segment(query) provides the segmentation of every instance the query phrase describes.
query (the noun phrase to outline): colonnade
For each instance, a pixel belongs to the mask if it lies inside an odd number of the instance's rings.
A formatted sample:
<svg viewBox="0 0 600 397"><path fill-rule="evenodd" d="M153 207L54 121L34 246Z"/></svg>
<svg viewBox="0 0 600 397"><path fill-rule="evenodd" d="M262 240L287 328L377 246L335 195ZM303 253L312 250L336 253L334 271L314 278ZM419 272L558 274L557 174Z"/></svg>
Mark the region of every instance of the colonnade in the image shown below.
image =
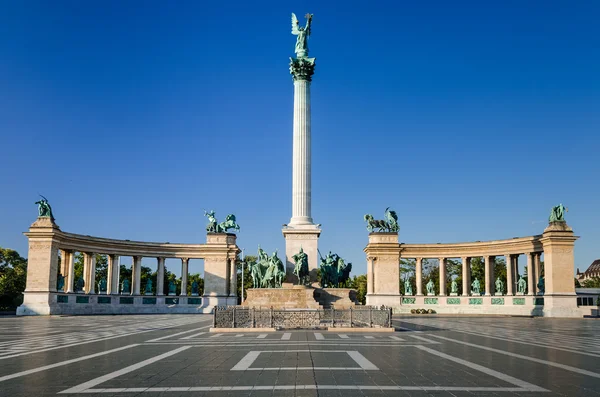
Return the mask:
<svg viewBox="0 0 600 397"><path fill-rule="evenodd" d="M67 293L80 293L89 294L104 293L109 294L122 294L120 286L124 280L120 280L120 256L115 254L107 254L108 266L107 270L106 291L96 291L96 253L90 252L83 252L83 276L84 286L83 291L77 291L74 268L76 251L67 249L59 249L61 260L61 265L59 272L64 278L65 283L63 291ZM143 255L133 255L132 270L130 289L126 294L135 295L146 295L141 282L141 268ZM226 292L230 296L237 296L237 276L234 258L228 258ZM156 257L157 265L156 296L169 295L165 292L164 279L166 257ZM188 296L187 292L189 268L189 258L181 256L181 267L180 296Z"/></svg>

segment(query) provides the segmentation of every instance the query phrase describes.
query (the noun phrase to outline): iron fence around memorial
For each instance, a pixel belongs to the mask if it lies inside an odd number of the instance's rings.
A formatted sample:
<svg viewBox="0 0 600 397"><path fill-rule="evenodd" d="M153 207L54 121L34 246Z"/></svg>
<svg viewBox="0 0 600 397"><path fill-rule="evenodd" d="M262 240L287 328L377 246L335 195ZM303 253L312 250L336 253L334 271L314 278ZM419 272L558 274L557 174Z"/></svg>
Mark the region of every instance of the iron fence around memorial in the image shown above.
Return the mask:
<svg viewBox="0 0 600 397"><path fill-rule="evenodd" d="M294 329L345 328L387 328L392 327L392 308L366 307L343 309L284 309L262 308L251 308L243 306L216 306L213 312L213 328L261 328Z"/></svg>

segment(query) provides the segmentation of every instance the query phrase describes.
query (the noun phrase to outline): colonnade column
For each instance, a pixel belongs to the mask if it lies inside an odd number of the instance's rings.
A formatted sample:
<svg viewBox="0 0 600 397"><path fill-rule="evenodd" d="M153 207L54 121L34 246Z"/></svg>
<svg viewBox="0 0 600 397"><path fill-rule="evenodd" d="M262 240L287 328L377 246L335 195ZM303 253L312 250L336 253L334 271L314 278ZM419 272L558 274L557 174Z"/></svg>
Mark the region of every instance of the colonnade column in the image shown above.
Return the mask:
<svg viewBox="0 0 600 397"><path fill-rule="evenodd" d="M66 280L66 293L70 293L74 292L74 252L69 250L68 255L68 272Z"/></svg>
<svg viewBox="0 0 600 397"><path fill-rule="evenodd" d="M95 266L96 262L94 253L90 253L84 252L84 292L87 294L95 294Z"/></svg>
<svg viewBox="0 0 600 397"><path fill-rule="evenodd" d="M494 287L494 268L493 268L495 260L495 256L485 256L484 258L485 264L484 268L485 274L485 295L488 296L493 295Z"/></svg>
<svg viewBox="0 0 600 397"><path fill-rule="evenodd" d="M59 270L59 275L60 273L63 277L66 276L67 266L67 260L68 254L66 250L62 249L60 249L59 252L60 252L61 264Z"/></svg>
<svg viewBox="0 0 600 397"><path fill-rule="evenodd" d="M164 278L165 262L165 258L163 257L158 257L157 259L158 263L157 274L157 283L156 296L160 296L164 295Z"/></svg>
<svg viewBox="0 0 600 397"><path fill-rule="evenodd" d="M470 280L470 258L468 257L463 257L461 258L462 262L462 296L468 296L469 294Z"/></svg>
<svg viewBox="0 0 600 397"><path fill-rule="evenodd" d="M445 296L446 294L446 258L439 258L439 295L441 296Z"/></svg>
<svg viewBox="0 0 600 397"><path fill-rule="evenodd" d="M513 282L513 291L518 291L519 267L518 269L519 257L519 255L515 255L513 259L513 270L514 268L513 275L514 273Z"/></svg>
<svg viewBox="0 0 600 397"><path fill-rule="evenodd" d="M538 286L538 281L541 275L541 262L540 264L541 255L539 252L535 252L537 253L534 253L534 266L535 272L534 276L535 290L534 288L535 294L539 294L541 292Z"/></svg>
<svg viewBox="0 0 600 397"><path fill-rule="evenodd" d="M416 294L417 296L421 296L423 295L422 286L422 258L416 258Z"/></svg>
<svg viewBox="0 0 600 397"><path fill-rule="evenodd" d="M229 296L237 296L237 277L236 264L236 260L235 258L231 258L230 260L229 258L230 264L230 291Z"/></svg>
<svg viewBox="0 0 600 397"><path fill-rule="evenodd" d="M373 269L374 265L374 257L368 257L367 268L367 294L370 294L369 295L374 293L374 273Z"/></svg>
<svg viewBox="0 0 600 397"><path fill-rule="evenodd" d="M188 270L189 258L181 258L182 263L181 278L181 291L180 295L182 296L186 296L187 294L187 286Z"/></svg>
<svg viewBox="0 0 600 397"><path fill-rule="evenodd" d="M505 257L507 274L507 280L506 285L507 289L506 294L510 296L511 295L513 295L513 264L512 255L506 253Z"/></svg>
<svg viewBox="0 0 600 397"><path fill-rule="evenodd" d="M107 271L108 275L107 290L107 294L119 294L119 275L120 271L119 266L119 256L114 254L110 254L112 255L108 255L108 267Z"/></svg>
<svg viewBox="0 0 600 397"><path fill-rule="evenodd" d="M133 256L132 273L132 282L133 286L132 291L132 295L140 295L141 283L141 264L142 256Z"/></svg>
<svg viewBox="0 0 600 397"><path fill-rule="evenodd" d="M534 279L534 272L533 257L533 253L529 252L530 253L526 253L527 261L527 271L528 275L527 286L527 294L530 295L534 295L535 286Z"/></svg>

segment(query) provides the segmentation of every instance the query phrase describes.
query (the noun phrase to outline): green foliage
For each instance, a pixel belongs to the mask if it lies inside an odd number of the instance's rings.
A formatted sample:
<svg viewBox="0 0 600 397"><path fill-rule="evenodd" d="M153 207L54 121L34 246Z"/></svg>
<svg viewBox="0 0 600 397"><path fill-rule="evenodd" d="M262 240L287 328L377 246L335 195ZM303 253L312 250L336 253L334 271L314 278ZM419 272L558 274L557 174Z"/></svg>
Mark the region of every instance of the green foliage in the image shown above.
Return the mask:
<svg viewBox="0 0 600 397"><path fill-rule="evenodd" d="M576 288L582 288L582 287L578 279L574 278L575 289Z"/></svg>
<svg viewBox="0 0 600 397"><path fill-rule="evenodd" d="M194 273L196 274L188 274L188 284L187 291L188 295L192 295L192 285L195 280L198 284L198 293L200 296L203 294L204 288L204 280L199 273Z"/></svg>
<svg viewBox="0 0 600 397"><path fill-rule="evenodd" d="M253 288L253 284L251 276L250 266L255 265L258 259L257 256L249 255L244 257L244 261L238 260L236 261L237 277L237 293L238 299L241 303L242 279L242 265L243 263L244 281L244 291L246 291L250 288ZM245 292L243 297L247 297L247 293Z"/></svg>
<svg viewBox="0 0 600 397"><path fill-rule="evenodd" d="M400 294L405 294L405 285L407 281L411 284L414 294L416 294L416 277L415 273L416 265L416 261L413 259L401 259L400 262L399 276L400 278Z"/></svg>
<svg viewBox="0 0 600 397"><path fill-rule="evenodd" d="M0 310L14 310L23 302L23 291L25 291L27 271L27 260L19 255L16 251L9 249L4 249L0 246Z"/></svg>
<svg viewBox="0 0 600 397"><path fill-rule="evenodd" d="M347 288L351 288L357 290L357 299L363 306L366 302L367 284L367 275L359 275L353 277L348 280L347 284Z"/></svg>
<svg viewBox="0 0 600 397"><path fill-rule="evenodd" d="M592 277L583 281L581 284L583 287L584 288L600 288L600 277L595 276L597 277Z"/></svg>

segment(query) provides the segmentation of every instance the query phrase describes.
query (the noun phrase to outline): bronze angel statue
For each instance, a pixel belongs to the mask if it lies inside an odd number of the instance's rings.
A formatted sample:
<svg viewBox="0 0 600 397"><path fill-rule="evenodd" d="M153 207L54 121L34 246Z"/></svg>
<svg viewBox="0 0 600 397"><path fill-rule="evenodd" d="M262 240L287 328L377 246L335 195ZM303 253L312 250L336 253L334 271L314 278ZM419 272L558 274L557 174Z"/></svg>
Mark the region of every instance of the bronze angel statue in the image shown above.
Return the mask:
<svg viewBox="0 0 600 397"><path fill-rule="evenodd" d="M292 15L292 34L297 36L295 48L295 52L298 58L304 58L308 57L308 38L311 32L311 23L313 14L306 14L305 17L307 20L305 27L301 27L297 18L293 12Z"/></svg>

